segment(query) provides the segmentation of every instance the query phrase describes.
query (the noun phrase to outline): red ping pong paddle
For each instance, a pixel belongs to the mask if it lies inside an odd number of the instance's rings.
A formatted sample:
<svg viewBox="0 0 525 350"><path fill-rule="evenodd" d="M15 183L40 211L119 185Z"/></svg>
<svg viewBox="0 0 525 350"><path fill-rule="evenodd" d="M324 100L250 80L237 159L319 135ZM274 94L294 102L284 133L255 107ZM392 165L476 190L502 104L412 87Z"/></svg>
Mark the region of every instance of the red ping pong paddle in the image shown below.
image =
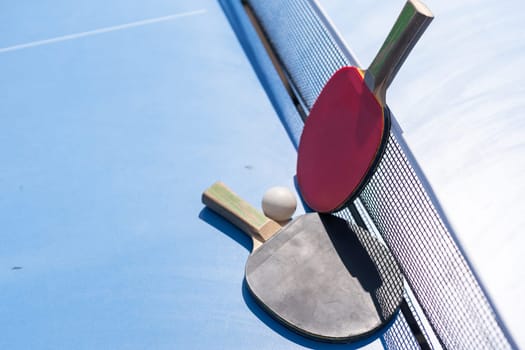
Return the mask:
<svg viewBox="0 0 525 350"><path fill-rule="evenodd" d="M418 0L408 0L386 40L368 69L364 71L355 67L344 67L337 71L328 81L313 106L305 123L298 150L297 176L299 188L306 204L315 211L326 213L338 210L357 197L372 175L383 153L390 131L390 113L385 103L386 90L395 76L405 59L433 18L431 12Z"/></svg>
<svg viewBox="0 0 525 350"><path fill-rule="evenodd" d="M258 303L274 318L298 333L318 340L334 342L347 342L366 336L388 322L399 308L404 288L402 275L385 245L364 230L330 214L311 213L300 216L283 227L265 216L234 193L221 182L217 182L203 193L202 200L208 207L224 217L251 236L254 244L246 263L245 278L249 291Z"/></svg>

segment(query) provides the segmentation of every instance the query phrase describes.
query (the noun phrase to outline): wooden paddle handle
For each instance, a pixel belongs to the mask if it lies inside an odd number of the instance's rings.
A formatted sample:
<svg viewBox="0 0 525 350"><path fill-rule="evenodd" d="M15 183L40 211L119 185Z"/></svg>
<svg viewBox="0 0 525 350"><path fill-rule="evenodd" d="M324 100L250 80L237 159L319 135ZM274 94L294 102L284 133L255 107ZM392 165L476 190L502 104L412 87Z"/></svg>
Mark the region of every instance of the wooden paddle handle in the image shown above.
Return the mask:
<svg viewBox="0 0 525 350"><path fill-rule="evenodd" d="M385 105L385 98L386 90L394 78L404 61L423 33L433 19L433 14L423 3L418 0L409 0L403 8L399 16L390 32L375 58L365 73L365 81L370 90L372 91L382 105Z"/></svg>
<svg viewBox="0 0 525 350"><path fill-rule="evenodd" d="M202 201L206 206L214 211L228 220L244 232L259 241L264 242L280 230L281 226L276 222L268 218L263 214L241 198L227 187L223 182L216 182L202 194Z"/></svg>

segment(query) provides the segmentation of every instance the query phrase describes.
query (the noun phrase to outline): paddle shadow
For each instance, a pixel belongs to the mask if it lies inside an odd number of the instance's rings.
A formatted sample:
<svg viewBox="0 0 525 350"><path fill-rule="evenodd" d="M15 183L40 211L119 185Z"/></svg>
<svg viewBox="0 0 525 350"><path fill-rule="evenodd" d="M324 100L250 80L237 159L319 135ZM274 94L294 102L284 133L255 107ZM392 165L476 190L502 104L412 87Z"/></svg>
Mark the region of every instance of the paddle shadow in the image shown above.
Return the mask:
<svg viewBox="0 0 525 350"><path fill-rule="evenodd" d="M319 214L322 223L340 259L349 273L358 280L361 287L369 293L374 304L378 315L382 322L386 321L381 304L376 296L378 290L383 284L383 279L375 263L371 258L369 253L361 243L356 234L345 220L330 214Z"/></svg>
<svg viewBox="0 0 525 350"><path fill-rule="evenodd" d="M252 251L252 239L248 235L244 233L239 229L227 220L223 218L218 214L211 210L206 207L199 212L199 218L235 241L242 246L248 251Z"/></svg>

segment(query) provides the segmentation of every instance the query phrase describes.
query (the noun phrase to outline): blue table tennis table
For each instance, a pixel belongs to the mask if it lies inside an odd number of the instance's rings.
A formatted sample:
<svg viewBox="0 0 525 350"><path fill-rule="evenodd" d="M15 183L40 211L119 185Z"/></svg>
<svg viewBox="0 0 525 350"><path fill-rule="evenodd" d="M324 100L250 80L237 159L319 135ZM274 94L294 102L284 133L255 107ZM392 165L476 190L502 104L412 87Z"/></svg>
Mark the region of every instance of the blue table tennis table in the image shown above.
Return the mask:
<svg viewBox="0 0 525 350"><path fill-rule="evenodd" d="M356 349L416 349L420 346L407 319L401 313L387 327L367 338L354 343L338 345L317 342L294 333L271 318L254 302L243 282L244 266L251 244L248 237L203 206L200 193L215 181L221 179L253 205L258 205L266 189L277 184L295 188L296 148L303 120L261 43L240 1L110 1L70 2L54 0L44 3L36 2L28 6L18 1L3 7L0 17L0 92L0 223L0 349L258 349L333 348ZM444 344L432 335L426 335L438 347ZM308 95L301 106L308 110Z"/></svg>

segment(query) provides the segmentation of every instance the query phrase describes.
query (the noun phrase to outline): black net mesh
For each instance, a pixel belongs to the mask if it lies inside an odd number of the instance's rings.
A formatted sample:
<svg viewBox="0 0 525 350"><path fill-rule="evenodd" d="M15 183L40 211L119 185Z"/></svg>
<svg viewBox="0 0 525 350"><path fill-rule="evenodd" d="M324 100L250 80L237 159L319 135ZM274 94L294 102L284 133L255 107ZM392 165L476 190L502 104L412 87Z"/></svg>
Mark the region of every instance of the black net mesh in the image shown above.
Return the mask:
<svg viewBox="0 0 525 350"><path fill-rule="evenodd" d="M402 136L394 129L390 136L383 159L357 202L369 231L378 231L396 258L411 288L441 344L447 349L512 349L512 342L507 336L495 312L453 237L451 230L446 223L421 173L415 170L417 166L413 160ZM327 23L316 4L306 0L252 0L248 2L295 90L307 110L311 107L325 84L334 72L343 66L355 64L354 60L342 46L340 40ZM385 342L396 342L396 348L418 348L413 336L408 336L409 328L401 315L384 337ZM353 221L350 211L346 208L340 215Z"/></svg>
<svg viewBox="0 0 525 350"><path fill-rule="evenodd" d="M399 314L395 321L388 329L385 333L382 338L383 344L386 349L404 349L402 350L420 349L419 343L417 341L408 325L408 323L403 314Z"/></svg>

